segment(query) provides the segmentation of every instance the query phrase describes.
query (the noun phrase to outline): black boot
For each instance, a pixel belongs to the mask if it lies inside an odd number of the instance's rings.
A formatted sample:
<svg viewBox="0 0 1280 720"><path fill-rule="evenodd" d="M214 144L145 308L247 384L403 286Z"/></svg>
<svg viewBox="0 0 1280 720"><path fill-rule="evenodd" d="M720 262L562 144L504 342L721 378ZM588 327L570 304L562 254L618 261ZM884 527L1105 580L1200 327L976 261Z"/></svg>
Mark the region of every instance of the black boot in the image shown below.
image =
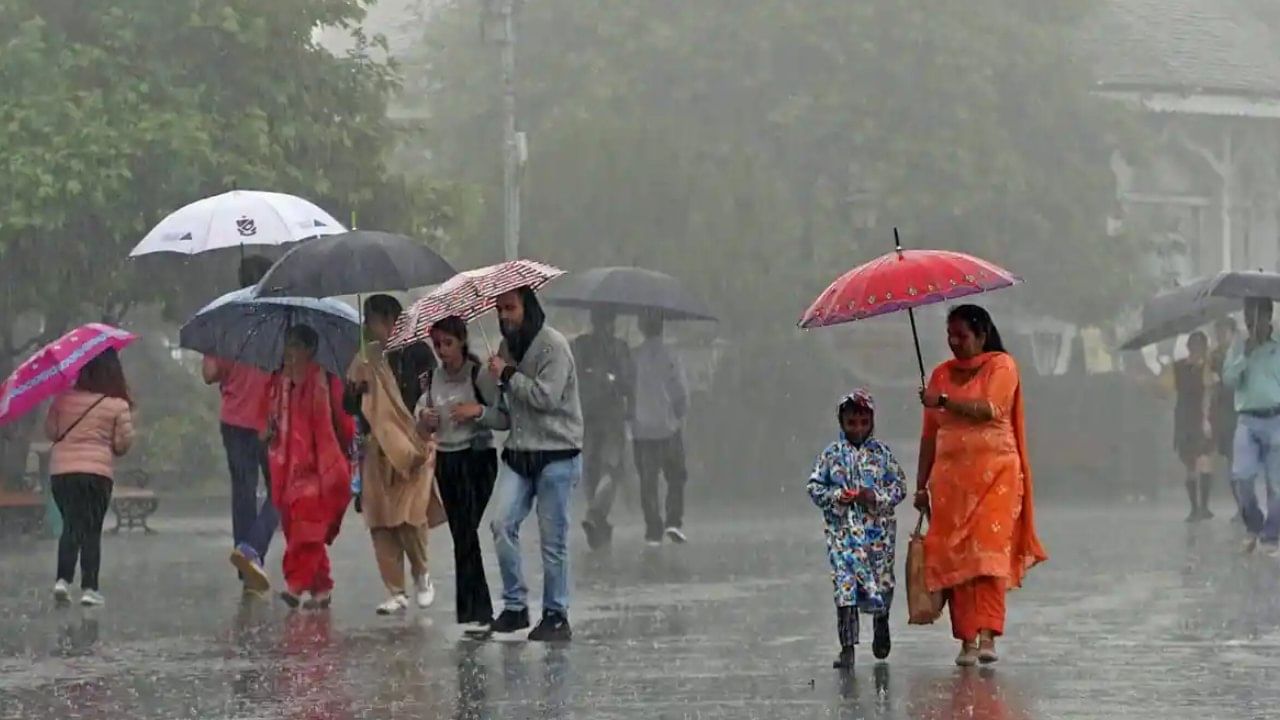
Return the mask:
<svg viewBox="0 0 1280 720"><path fill-rule="evenodd" d="M1206 473L1200 475L1199 486L1199 502L1200 518L1206 520L1214 518L1214 514L1210 511L1208 503L1212 479L1212 475Z"/></svg>
<svg viewBox="0 0 1280 720"><path fill-rule="evenodd" d="M1195 479L1189 478L1185 484L1191 508L1190 512L1186 520L1188 523L1200 520L1200 513L1197 483Z"/></svg>
<svg viewBox="0 0 1280 720"><path fill-rule="evenodd" d="M859 621L857 607L837 607L837 627L841 650L839 657L833 664L833 668L849 670L853 669L855 660L855 647L858 643L859 633Z"/></svg>
<svg viewBox="0 0 1280 720"><path fill-rule="evenodd" d="M874 657L879 660L887 659L891 650L891 641L889 625L889 617L887 613L875 616L873 622L873 629L874 631L872 648Z"/></svg>

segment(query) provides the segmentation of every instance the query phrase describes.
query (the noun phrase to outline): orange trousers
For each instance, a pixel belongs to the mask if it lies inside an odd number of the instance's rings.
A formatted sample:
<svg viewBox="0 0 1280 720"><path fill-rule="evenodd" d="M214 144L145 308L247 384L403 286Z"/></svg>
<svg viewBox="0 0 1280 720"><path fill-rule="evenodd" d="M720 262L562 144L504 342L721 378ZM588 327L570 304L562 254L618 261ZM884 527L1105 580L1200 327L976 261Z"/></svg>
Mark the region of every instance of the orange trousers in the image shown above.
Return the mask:
<svg viewBox="0 0 1280 720"><path fill-rule="evenodd" d="M954 638L970 643L977 639L980 631L987 630L998 636L1003 635L1006 610L1006 581L1002 577L982 576L946 590Z"/></svg>

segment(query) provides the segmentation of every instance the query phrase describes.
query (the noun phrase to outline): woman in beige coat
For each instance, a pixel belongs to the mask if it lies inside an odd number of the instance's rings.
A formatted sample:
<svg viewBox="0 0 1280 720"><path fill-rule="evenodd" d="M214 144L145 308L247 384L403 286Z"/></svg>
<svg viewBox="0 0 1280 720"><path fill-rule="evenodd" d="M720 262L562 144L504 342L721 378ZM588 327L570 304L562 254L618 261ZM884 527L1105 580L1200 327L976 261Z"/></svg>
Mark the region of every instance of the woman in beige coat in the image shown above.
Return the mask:
<svg viewBox="0 0 1280 720"><path fill-rule="evenodd" d="M405 611L409 606L404 573L404 560L408 559L419 608L429 607L434 602L434 589L428 573L427 535L429 529L445 522L446 517L435 482L433 441L421 437L399 391L396 379L379 343L375 342L365 347L353 362L347 380L362 391L360 410L369 428L361 470L361 509L371 533L378 568L390 597L376 609L379 614L388 615ZM382 319L369 317L370 331L376 321Z"/></svg>

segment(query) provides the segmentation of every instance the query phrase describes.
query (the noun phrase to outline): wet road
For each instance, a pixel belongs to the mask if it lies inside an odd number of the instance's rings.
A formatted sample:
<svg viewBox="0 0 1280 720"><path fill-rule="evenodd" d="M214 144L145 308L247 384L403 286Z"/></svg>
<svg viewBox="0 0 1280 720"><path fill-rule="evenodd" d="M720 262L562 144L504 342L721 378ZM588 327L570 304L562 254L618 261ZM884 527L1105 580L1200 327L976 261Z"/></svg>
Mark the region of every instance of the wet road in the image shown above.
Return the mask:
<svg viewBox="0 0 1280 720"><path fill-rule="evenodd" d="M1161 718L1259 718L1280 716L1280 560L1238 554L1237 531L1224 520L1188 528L1176 509L1042 507L1041 529L1053 560L1032 573L1027 588L1013 596L1002 664L992 671L960 670L951 665L955 650L945 623L927 629L905 626L905 606L894 608L894 652L889 664L876 666L866 653L851 676L832 671L834 620L816 513L793 512L785 518L758 512L691 522L692 545L644 552L634 522L620 529L610 555L590 555L575 534L574 642L564 647L466 640L452 621L451 550L446 530L432 533L432 555L440 594L435 608L396 619L376 618L371 609L382 599L364 529L353 515L335 549L336 600L330 614L289 613L278 603L242 604L224 553L229 542L222 518L159 519L159 536L123 536L106 540L103 589L109 604L100 610L55 609L49 596L53 556L52 542L9 543L0 554L0 718ZM526 525L526 546L536 535L536 526Z"/></svg>

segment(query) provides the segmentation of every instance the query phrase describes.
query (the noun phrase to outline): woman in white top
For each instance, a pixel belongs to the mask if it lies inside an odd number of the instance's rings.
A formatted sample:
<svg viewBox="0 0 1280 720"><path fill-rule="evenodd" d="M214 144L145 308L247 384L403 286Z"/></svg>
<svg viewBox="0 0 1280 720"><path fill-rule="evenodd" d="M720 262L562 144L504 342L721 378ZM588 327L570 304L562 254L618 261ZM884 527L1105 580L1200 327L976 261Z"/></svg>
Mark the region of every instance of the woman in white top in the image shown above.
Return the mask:
<svg viewBox="0 0 1280 720"><path fill-rule="evenodd" d="M426 388L418 403L416 413L423 431L433 433L437 446L436 464L437 482L444 504L454 544L456 574L456 610L459 623L487 630L494 613L485 575L477 530L494 488L498 459L493 440L493 430L508 430L509 418L498 406L499 390L491 375L482 371L481 362L469 351L467 324L459 317L448 317L435 324L430 334L440 365L427 376Z"/></svg>

